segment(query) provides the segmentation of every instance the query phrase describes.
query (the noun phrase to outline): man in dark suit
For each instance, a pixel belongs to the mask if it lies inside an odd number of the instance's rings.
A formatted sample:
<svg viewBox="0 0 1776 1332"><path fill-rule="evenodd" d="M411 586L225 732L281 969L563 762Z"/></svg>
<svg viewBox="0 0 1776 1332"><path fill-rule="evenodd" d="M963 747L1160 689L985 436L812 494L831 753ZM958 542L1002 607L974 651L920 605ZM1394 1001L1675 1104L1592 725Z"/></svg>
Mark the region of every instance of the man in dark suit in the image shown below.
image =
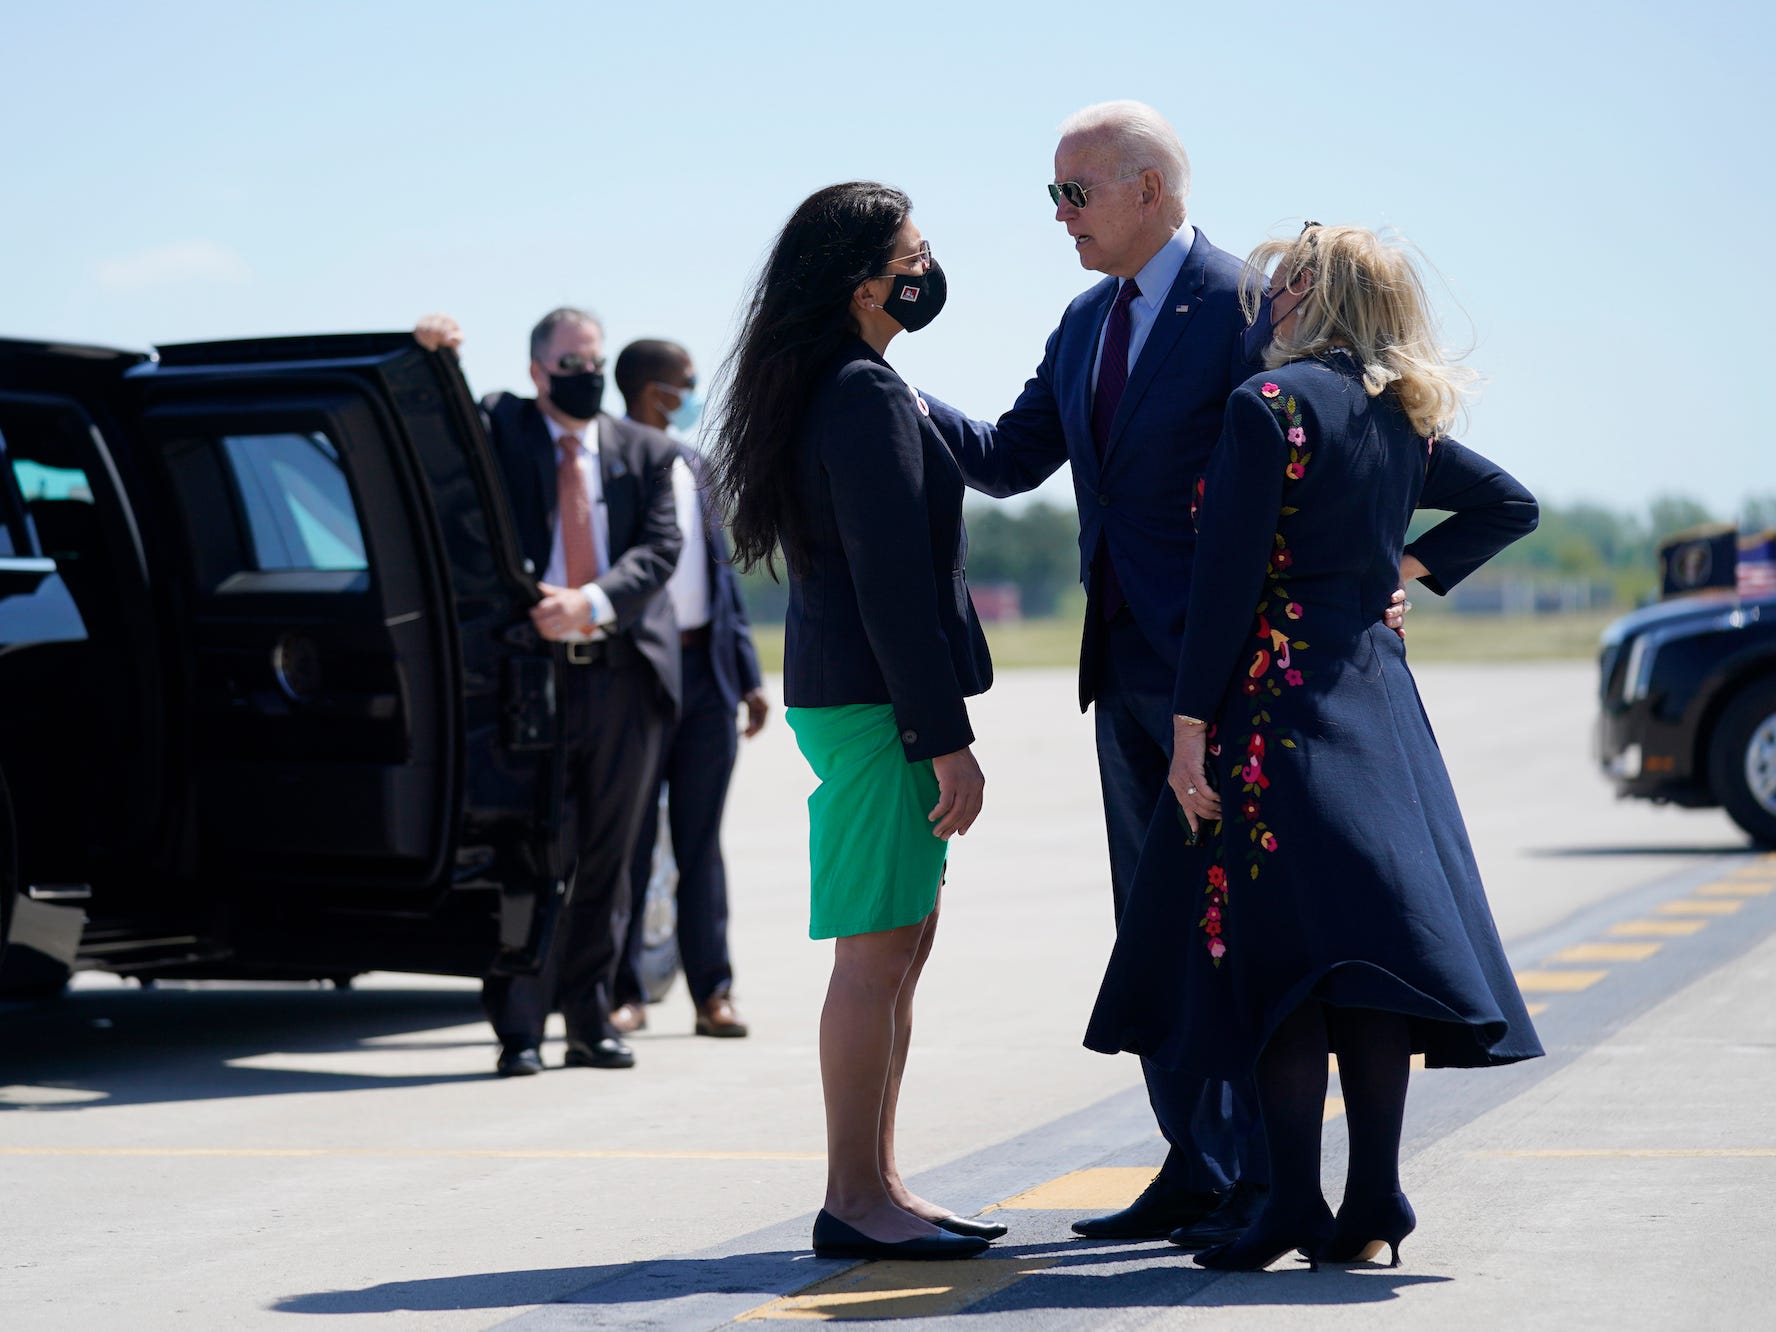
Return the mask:
<svg viewBox="0 0 1776 1332"><path fill-rule="evenodd" d="M699 1036L737 1038L748 1034L732 999L732 970L727 937L727 885L719 838L725 800L737 756L737 711L744 702L748 739L763 728L769 709L737 574L730 563L726 535L700 484L703 461L695 450L681 442L672 477L685 546L665 593L676 617L684 688L679 718L666 737L660 772L651 784L632 864L631 918L617 985L613 1023L625 1033L646 1026L646 995L642 982L643 916L658 829L659 793L666 789L671 844L678 871L676 899L678 951L696 1013L694 1029ZM615 377L630 419L656 429L692 430L702 409L693 360L681 344L647 338L627 345L615 361Z"/></svg>
<svg viewBox="0 0 1776 1332"><path fill-rule="evenodd" d="M502 1046L496 1072L505 1077L541 1071L540 1046L547 1014L557 1007L566 1019L567 1067L628 1068L635 1055L610 1021L617 967L629 916L629 863L664 734L678 711L681 653L671 606L661 594L682 546L670 480L677 448L663 432L601 413L604 361L602 328L595 315L564 307L545 316L531 333L530 370L535 400L497 392L482 402L522 548L542 593L530 616L542 638L561 645L557 695L566 747L564 829L573 860L568 901L545 963L537 976L488 978L483 1001ZM414 331L422 346L459 346L462 331L448 316L428 316Z"/></svg>
<svg viewBox="0 0 1776 1332"><path fill-rule="evenodd" d="M1255 369L1242 348L1245 322L1238 300L1239 259L1214 247L1185 217L1190 168L1182 144L1163 116L1138 102L1114 102L1086 108L1063 124L1050 193L1083 267L1107 276L1071 302L1047 343L1043 360L1011 410L994 424L972 421L933 398L929 405L972 487L999 497L1028 491L1070 462L1080 521L1080 571L1088 595L1078 684L1082 711L1093 704L1114 906L1121 918L1156 805L1166 794L1174 724L1170 704L1182 640L1195 536L1190 516L1195 487L1219 436L1228 395ZM1135 1203L1118 1214L1075 1222L1075 1231L1093 1237L1167 1237L1193 1247L1234 1237L1256 1211L1267 1173L1250 1099L1223 1083L1188 1077L1143 1060L1150 1100L1170 1149L1159 1175ZM1170 966L1157 939L1152 965Z"/></svg>

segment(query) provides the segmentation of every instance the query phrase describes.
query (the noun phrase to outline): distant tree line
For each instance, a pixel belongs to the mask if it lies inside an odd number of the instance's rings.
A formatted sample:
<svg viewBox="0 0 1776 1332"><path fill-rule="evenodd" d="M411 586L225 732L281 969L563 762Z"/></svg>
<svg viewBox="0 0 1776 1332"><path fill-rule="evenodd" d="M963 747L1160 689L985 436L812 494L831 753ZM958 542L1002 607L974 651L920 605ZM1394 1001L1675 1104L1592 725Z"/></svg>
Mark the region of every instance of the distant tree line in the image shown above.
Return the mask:
<svg viewBox="0 0 1776 1332"><path fill-rule="evenodd" d="M1496 557L1479 576L1511 577L1542 576L1611 583L1623 604L1632 604L1658 585L1657 547L1661 540L1679 531L1718 521L1735 521L1746 532L1776 527L1776 491L1749 497L1736 515L1719 515L1694 498L1678 495L1656 496L1642 512L1585 502L1543 505L1538 531ZM1063 598L1078 587L1078 526L1074 512L1039 500L1016 508L998 504L977 504L968 510L968 578L974 584L1006 582L1018 586L1025 617L1037 618L1055 614ZM787 603L787 584L770 580L761 569L744 578L750 612L762 623L780 622ZM1439 521L1442 515L1425 512L1413 522L1413 536Z"/></svg>

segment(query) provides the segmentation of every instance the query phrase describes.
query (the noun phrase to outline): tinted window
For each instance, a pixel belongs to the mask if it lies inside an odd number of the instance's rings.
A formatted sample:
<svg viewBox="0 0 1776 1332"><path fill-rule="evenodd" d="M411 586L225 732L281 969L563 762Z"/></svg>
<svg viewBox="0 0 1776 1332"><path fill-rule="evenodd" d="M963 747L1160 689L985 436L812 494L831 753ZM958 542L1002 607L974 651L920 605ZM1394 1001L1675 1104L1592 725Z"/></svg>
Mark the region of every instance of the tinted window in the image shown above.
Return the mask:
<svg viewBox="0 0 1776 1332"><path fill-rule="evenodd" d="M363 537L352 495L335 445L321 432L228 436L222 440L224 454L237 487L250 536L254 566L257 570L363 571L368 568Z"/></svg>

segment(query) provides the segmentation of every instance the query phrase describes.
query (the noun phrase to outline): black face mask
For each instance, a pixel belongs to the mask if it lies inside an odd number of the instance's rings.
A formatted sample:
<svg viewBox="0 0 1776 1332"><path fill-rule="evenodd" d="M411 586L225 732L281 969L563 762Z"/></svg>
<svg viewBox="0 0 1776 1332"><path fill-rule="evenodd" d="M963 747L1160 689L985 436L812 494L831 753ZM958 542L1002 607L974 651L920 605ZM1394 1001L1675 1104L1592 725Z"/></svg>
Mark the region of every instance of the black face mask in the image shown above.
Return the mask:
<svg viewBox="0 0 1776 1332"><path fill-rule="evenodd" d="M1246 327L1242 336L1242 354L1249 364L1258 365L1274 337L1274 328L1272 316L1272 297L1268 291L1261 296L1260 304L1252 322Z"/></svg>
<svg viewBox="0 0 1776 1332"><path fill-rule="evenodd" d="M577 420L590 420L598 414L605 386L605 378L602 371L585 371L566 375L553 373L549 375L549 396L554 405L565 415Z"/></svg>
<svg viewBox="0 0 1776 1332"><path fill-rule="evenodd" d="M940 265L935 260L923 274L888 274L891 284L888 296L883 305L883 310L908 332L921 330L931 323L941 311L947 298L947 280Z"/></svg>

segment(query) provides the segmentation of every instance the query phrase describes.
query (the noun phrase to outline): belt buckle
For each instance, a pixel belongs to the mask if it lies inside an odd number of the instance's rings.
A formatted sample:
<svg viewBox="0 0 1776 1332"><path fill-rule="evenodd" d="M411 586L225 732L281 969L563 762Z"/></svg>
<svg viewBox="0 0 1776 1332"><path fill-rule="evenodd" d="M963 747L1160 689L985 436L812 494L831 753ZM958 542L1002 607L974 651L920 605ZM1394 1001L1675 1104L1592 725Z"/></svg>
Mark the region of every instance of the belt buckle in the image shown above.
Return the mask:
<svg viewBox="0 0 1776 1332"><path fill-rule="evenodd" d="M566 651L567 659L570 664L581 665L591 664L593 660L592 643L588 642L570 642L566 644Z"/></svg>

